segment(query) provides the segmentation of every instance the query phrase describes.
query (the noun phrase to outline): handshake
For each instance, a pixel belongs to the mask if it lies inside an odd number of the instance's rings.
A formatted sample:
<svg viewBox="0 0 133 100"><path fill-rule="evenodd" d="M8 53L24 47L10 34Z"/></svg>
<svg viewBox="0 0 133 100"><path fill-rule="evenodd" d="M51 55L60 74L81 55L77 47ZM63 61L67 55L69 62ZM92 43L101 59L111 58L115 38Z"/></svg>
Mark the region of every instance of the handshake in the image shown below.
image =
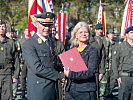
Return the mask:
<svg viewBox="0 0 133 100"><path fill-rule="evenodd" d="M63 72L59 72L58 78L60 81L62 85L63 86L65 82L65 76Z"/></svg>

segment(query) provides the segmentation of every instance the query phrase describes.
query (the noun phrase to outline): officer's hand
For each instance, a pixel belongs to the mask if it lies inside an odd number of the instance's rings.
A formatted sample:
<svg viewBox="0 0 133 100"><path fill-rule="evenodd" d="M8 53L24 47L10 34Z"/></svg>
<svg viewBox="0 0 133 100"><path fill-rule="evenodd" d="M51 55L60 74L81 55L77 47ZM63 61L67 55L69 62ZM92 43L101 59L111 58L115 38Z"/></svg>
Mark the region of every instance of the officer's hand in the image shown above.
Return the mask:
<svg viewBox="0 0 133 100"><path fill-rule="evenodd" d="M64 73L67 78L69 74L69 66L68 69L67 68L66 70L64 66Z"/></svg>
<svg viewBox="0 0 133 100"><path fill-rule="evenodd" d="M63 72L59 72L58 78L61 82L64 77L65 80L65 76Z"/></svg>
<svg viewBox="0 0 133 100"><path fill-rule="evenodd" d="M119 88L121 83L121 81L122 83L121 78L119 78L117 79L118 83Z"/></svg>
<svg viewBox="0 0 133 100"><path fill-rule="evenodd" d="M62 87L63 87L65 83L65 79L64 77L61 81L61 83Z"/></svg>
<svg viewBox="0 0 133 100"><path fill-rule="evenodd" d="M19 82L18 81L18 79L14 78L13 79L13 83Z"/></svg>
<svg viewBox="0 0 133 100"><path fill-rule="evenodd" d="M101 81L103 77L103 76L102 72L100 75L99 73L99 81Z"/></svg>

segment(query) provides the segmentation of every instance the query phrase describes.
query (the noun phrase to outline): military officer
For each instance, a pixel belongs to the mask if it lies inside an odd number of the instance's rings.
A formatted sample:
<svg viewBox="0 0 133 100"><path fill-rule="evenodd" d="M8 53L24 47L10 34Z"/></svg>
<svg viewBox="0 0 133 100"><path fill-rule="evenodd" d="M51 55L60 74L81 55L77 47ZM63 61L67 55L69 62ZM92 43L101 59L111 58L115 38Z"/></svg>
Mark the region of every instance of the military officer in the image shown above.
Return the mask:
<svg viewBox="0 0 133 100"><path fill-rule="evenodd" d="M12 82L15 82L14 83L18 81L18 73L17 75L16 71L18 68L18 54L14 41L10 39L5 36L6 30L6 23L4 21L0 20L0 100L12 100ZM13 77L13 81L12 80L12 75Z"/></svg>
<svg viewBox="0 0 133 100"><path fill-rule="evenodd" d="M118 99L121 100L133 100L133 26L129 27L128 27L125 32L127 36L127 40L123 42L117 46L116 47L113 53L112 63L113 75L118 82L119 90Z"/></svg>
<svg viewBox="0 0 133 100"><path fill-rule="evenodd" d="M57 66L55 66L56 64L55 60L54 62L55 51L55 47L51 39L48 38L50 31L52 27L53 21L55 14L54 14L50 12L48 12L44 13L35 15L32 16L34 22L37 28L37 33L35 34L30 38L25 41L23 45L23 56L26 62L27 67L28 71L27 76L27 99L30 100L56 100L56 84L58 77L59 74L58 71L56 71Z"/></svg>

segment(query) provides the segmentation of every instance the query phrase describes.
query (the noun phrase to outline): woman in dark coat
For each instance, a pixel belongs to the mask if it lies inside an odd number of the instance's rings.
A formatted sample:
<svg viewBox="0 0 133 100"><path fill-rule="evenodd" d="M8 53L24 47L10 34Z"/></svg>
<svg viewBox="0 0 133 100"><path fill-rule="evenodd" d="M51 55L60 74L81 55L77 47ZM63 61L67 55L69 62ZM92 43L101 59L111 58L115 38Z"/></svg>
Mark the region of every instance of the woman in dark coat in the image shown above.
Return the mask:
<svg viewBox="0 0 133 100"><path fill-rule="evenodd" d="M86 71L82 71L78 72L70 71L68 67L68 69L64 69L64 73L68 80L67 81L65 96L65 100L96 100L96 84L95 73L98 66L99 62L98 52L96 48L92 47L88 42L91 34L88 25L84 22L78 22L73 31L71 39L71 44L77 46L77 48L79 52L80 53L83 60L88 68L88 70Z"/></svg>

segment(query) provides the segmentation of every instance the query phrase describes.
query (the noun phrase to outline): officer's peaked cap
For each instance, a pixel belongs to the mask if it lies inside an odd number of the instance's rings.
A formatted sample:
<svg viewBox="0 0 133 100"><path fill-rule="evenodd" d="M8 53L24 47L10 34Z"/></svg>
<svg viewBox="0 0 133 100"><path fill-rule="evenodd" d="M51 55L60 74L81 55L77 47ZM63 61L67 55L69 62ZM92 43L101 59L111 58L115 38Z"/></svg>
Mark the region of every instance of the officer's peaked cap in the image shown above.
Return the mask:
<svg viewBox="0 0 133 100"><path fill-rule="evenodd" d="M125 32L126 33L131 32L129 31L133 31L133 26L129 27L128 27Z"/></svg>
<svg viewBox="0 0 133 100"><path fill-rule="evenodd" d="M55 18L55 14L50 12L45 12L47 13L43 13L34 15L35 19L35 21L39 22L39 23L44 25L47 24L53 24L53 19Z"/></svg>

